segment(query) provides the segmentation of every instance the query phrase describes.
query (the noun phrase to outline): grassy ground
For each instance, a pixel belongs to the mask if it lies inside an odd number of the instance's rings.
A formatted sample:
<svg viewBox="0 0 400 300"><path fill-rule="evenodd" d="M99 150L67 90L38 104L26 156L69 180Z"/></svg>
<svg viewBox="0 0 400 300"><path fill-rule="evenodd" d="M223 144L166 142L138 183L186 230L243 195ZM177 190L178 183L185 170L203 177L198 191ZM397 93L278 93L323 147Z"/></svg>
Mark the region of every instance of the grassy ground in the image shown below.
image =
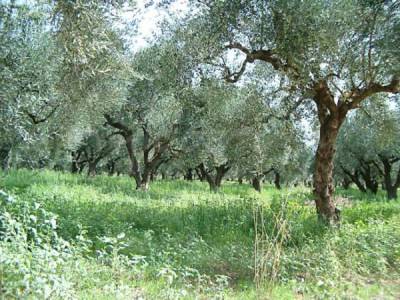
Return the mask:
<svg viewBox="0 0 400 300"><path fill-rule="evenodd" d="M98 176L94 178L46 171L32 171L20 170L0 175L0 187L4 192L0 197L0 295L5 298L159 299L400 299L400 201L386 202L383 196L362 195L354 190L336 192L342 207L342 223L340 228L328 229L317 223L309 191L304 187L277 190L267 185L259 195L247 185L225 182L220 194L209 193L207 184L198 182L170 181L154 181L148 193L134 191L131 178Z"/></svg>

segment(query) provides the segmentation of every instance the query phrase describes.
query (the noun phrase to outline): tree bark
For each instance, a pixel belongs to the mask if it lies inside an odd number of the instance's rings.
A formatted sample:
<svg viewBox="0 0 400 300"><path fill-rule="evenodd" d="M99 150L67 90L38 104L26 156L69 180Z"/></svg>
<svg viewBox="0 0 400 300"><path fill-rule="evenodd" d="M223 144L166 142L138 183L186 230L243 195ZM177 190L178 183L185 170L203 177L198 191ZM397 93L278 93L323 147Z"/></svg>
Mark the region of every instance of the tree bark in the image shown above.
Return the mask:
<svg viewBox="0 0 400 300"><path fill-rule="evenodd" d="M361 165L360 169L360 173L365 183L366 188L371 192L374 194L376 194L378 190L378 182L374 176L371 167L371 163L373 162L368 162L362 159L360 159L360 163Z"/></svg>
<svg viewBox="0 0 400 300"><path fill-rule="evenodd" d="M354 94L350 105L347 99L338 99L336 102L333 94L330 90L327 80L320 80L314 84L313 88L314 92L314 97L313 99L316 104L317 108L318 119L320 124L320 132L318 146L315 158L314 185L314 194L318 219L328 224L336 223L340 221L340 211L335 206L333 199L334 188L333 175L333 167L336 143L340 127L345 119L349 110L356 107L367 95L364 91Z"/></svg>
<svg viewBox="0 0 400 300"><path fill-rule="evenodd" d="M397 187L396 187L393 186L388 189L387 190L387 196L388 200L393 200L397 199Z"/></svg>
<svg viewBox="0 0 400 300"><path fill-rule="evenodd" d="M133 133L131 132L125 132L123 136L125 140L125 144L127 149L129 160L130 158L131 165L131 169L129 173L129 175L135 179L136 185L136 189L139 189L141 185L142 180L139 168L139 164L135 155L133 147Z"/></svg>
<svg viewBox="0 0 400 300"><path fill-rule="evenodd" d="M194 180L193 179L193 170L192 168L188 168L184 176L184 179L190 181Z"/></svg>
<svg viewBox="0 0 400 300"><path fill-rule="evenodd" d="M224 176L229 170L230 168L227 163L224 164L217 167L216 168L217 174L216 172L215 182L218 188L221 186L222 180Z"/></svg>
<svg viewBox="0 0 400 300"><path fill-rule="evenodd" d="M195 171L199 179L199 180L203 182L205 179L205 177L204 177L202 172L199 166L195 168Z"/></svg>
<svg viewBox="0 0 400 300"><path fill-rule="evenodd" d="M73 160L71 163L71 173L75 174L78 173L79 169L78 164L77 162Z"/></svg>
<svg viewBox="0 0 400 300"><path fill-rule="evenodd" d="M114 160L110 160L107 164L108 174L108 176L113 176L115 172L115 168L116 162Z"/></svg>
<svg viewBox="0 0 400 300"><path fill-rule="evenodd" d="M218 192L218 191L220 187L216 185L216 183L212 180L207 180L207 181L209 185L210 191L215 193Z"/></svg>
<svg viewBox="0 0 400 300"><path fill-rule="evenodd" d="M258 192L261 192L261 181L259 177L258 176L254 176L256 177L253 177L252 181L252 185L254 189Z"/></svg>
<svg viewBox="0 0 400 300"><path fill-rule="evenodd" d="M225 175L230 168L227 163L215 167L215 169L216 173L214 177L211 173L213 172L211 170L207 170L203 162L198 167L200 172L201 172L202 177L206 179L212 192L217 192L221 185L223 176Z"/></svg>
<svg viewBox="0 0 400 300"><path fill-rule="evenodd" d="M88 176L95 176L97 172L96 170L97 168L97 162L96 160L94 161L89 161L88 164Z"/></svg>
<svg viewBox="0 0 400 300"><path fill-rule="evenodd" d="M148 191L149 189L149 185L151 177L151 173L149 171L145 171L143 174L142 179L140 183L139 188L136 188L144 191Z"/></svg>
<svg viewBox="0 0 400 300"><path fill-rule="evenodd" d="M334 186L333 183L333 162L335 151L335 145L339 127L337 126L336 122L331 121L326 124L321 124L320 137L316 155L316 163L314 177L314 192L317 212L320 219L331 222L332 221L339 221L337 216L333 199Z"/></svg>
<svg viewBox="0 0 400 300"><path fill-rule="evenodd" d="M359 171L357 170L356 169L353 173L342 166L341 167L343 171L351 180L358 188L361 192L366 193L366 188L364 184L360 181L359 175Z"/></svg>
<svg viewBox="0 0 400 300"><path fill-rule="evenodd" d="M218 190L218 188L216 184L215 183L214 179L210 174L210 173L206 168L204 164L205 163L201 163L198 168L199 168L200 174L201 172L201 177L205 179L207 181L209 185L210 191L215 192L219 191Z"/></svg>
<svg viewBox="0 0 400 300"><path fill-rule="evenodd" d="M108 160L106 166L108 171L108 175L111 176L113 176L116 172L117 162L123 157L119 156L117 157L115 157Z"/></svg>
<svg viewBox="0 0 400 300"><path fill-rule="evenodd" d="M387 196L388 200L397 199L397 190L400 185L400 166L397 175L397 176L393 181L392 176L392 165L393 163L398 161L399 159L398 158L392 159L386 157L382 155L379 155L380 159L383 165L383 170L380 170L383 175L384 180L384 184L387 194Z"/></svg>
<svg viewBox="0 0 400 300"><path fill-rule="evenodd" d="M314 194L317 212L319 220L329 224L339 222L340 216L340 211L335 206L333 199L334 188L333 173L333 168L336 142L340 127L345 119L348 110L347 105L343 102L336 104L327 84L326 81L320 81L315 87L315 93L314 100L317 105L318 117L320 123L319 138L318 146L315 158L314 183Z"/></svg>
<svg viewBox="0 0 400 300"><path fill-rule="evenodd" d="M342 181L342 187L346 190L350 187L351 181L347 176L345 176Z"/></svg>
<svg viewBox="0 0 400 300"><path fill-rule="evenodd" d="M275 186L279 191L281 188L280 179L280 175L279 171L275 170L274 171L274 182Z"/></svg>
<svg viewBox="0 0 400 300"><path fill-rule="evenodd" d="M78 171L80 175L82 173L86 165L86 162L82 162L80 163L79 164L79 171Z"/></svg>
<svg viewBox="0 0 400 300"><path fill-rule="evenodd" d="M370 177L371 176L366 175L362 175L366 185L367 189L374 194L377 194L378 188L378 183L375 179Z"/></svg>
<svg viewBox="0 0 400 300"><path fill-rule="evenodd" d="M7 145L5 145L0 148L0 155L1 167L3 171L7 171L9 168L10 161L10 157L11 147Z"/></svg>
<svg viewBox="0 0 400 300"><path fill-rule="evenodd" d="M73 173L74 174L79 172L79 160L81 153L82 152L76 151L72 151L71 154L72 161L71 162L71 173Z"/></svg>
<svg viewBox="0 0 400 300"><path fill-rule="evenodd" d="M106 125L107 124L121 131L117 132L124 138L126 147L131 164L131 168L128 176L134 177L136 185L136 189L140 189L142 180L138 161L135 155L133 144L133 132L130 128L119 122L115 122L110 115L106 114L104 116L107 121Z"/></svg>

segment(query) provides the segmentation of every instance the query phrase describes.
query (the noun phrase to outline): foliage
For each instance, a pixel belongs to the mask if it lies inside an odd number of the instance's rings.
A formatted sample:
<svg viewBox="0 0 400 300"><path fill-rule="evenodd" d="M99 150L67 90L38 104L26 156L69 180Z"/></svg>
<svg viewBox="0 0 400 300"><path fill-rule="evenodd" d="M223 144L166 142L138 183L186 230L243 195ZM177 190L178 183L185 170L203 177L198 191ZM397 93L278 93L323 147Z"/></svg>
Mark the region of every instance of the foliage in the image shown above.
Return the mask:
<svg viewBox="0 0 400 300"><path fill-rule="evenodd" d="M0 111L1 115L0 126L1 147L5 156L1 156L2 160L6 159L8 153L22 143L28 143L35 139L39 139L44 132L48 132L49 126L43 126L44 122L52 115L60 104L59 93L53 83L58 81L57 66L60 62L59 52L54 42L51 38L51 32L46 28L50 25L47 18L48 10L42 5L35 5L31 7L27 4L22 4L2 3L0 7L0 16L2 20L0 24L0 79L1 83L0 94Z"/></svg>
<svg viewBox="0 0 400 300"><path fill-rule="evenodd" d="M338 151L338 155L336 159L338 164L337 176L349 176L362 189L364 184L365 188L369 188L369 180L382 183L381 185L389 190L392 186L397 189L398 168L397 163L399 159L399 112L397 108L390 105L387 99L382 98L366 104L364 109L353 116L344 126L343 131L339 137ZM358 183L357 180L360 175L361 177Z"/></svg>

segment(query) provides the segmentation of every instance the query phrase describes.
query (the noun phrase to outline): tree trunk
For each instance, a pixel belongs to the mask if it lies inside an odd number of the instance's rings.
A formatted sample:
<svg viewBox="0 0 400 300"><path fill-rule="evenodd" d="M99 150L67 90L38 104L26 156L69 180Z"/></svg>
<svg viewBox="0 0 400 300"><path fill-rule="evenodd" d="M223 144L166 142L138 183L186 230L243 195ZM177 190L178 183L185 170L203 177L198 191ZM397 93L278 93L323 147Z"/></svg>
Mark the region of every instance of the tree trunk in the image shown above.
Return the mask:
<svg viewBox="0 0 400 300"><path fill-rule="evenodd" d="M209 185L210 191L215 192L217 192L219 187L216 183L215 177L214 179L212 175L211 177L209 170L208 172L204 164L205 163L201 163L198 168L203 179L204 178L205 178Z"/></svg>
<svg viewBox="0 0 400 300"><path fill-rule="evenodd" d="M138 188L136 188L144 191L148 191L149 189L150 176L146 177L143 177L141 182Z"/></svg>
<svg viewBox="0 0 400 300"><path fill-rule="evenodd" d="M361 166L361 168L360 173L365 183L366 188L371 192L374 194L376 194L378 190L378 182L374 176L373 175L370 164L369 163L362 160L360 160Z"/></svg>
<svg viewBox="0 0 400 300"><path fill-rule="evenodd" d="M1 167L3 171L7 171L9 168L10 157L11 147L4 145L6 146L1 147L0 150L0 155Z"/></svg>
<svg viewBox="0 0 400 300"><path fill-rule="evenodd" d="M333 181L333 165L336 141L339 130L340 124L338 120L332 116L328 116L323 124L321 122L320 133L320 137L316 154L315 162L314 183L314 197L315 195L316 208L319 219L329 223L334 223L339 221L339 214L335 206L333 199L334 188Z"/></svg>
<svg viewBox="0 0 400 300"><path fill-rule="evenodd" d="M210 191L215 193L218 192L218 191L220 187L221 186L219 186L212 180L207 180L207 181L209 185Z"/></svg>
<svg viewBox="0 0 400 300"><path fill-rule="evenodd" d="M96 174L97 161L92 161L94 162L89 162L88 165L88 176L95 176Z"/></svg>
<svg viewBox="0 0 400 300"><path fill-rule="evenodd" d="M205 179L199 167L197 167L196 166L195 171L200 181L204 181Z"/></svg>
<svg viewBox="0 0 400 300"><path fill-rule="evenodd" d="M72 151L71 154L72 161L71 162L71 173L73 173L74 174L79 172L79 160L81 153L82 152L76 151Z"/></svg>
<svg viewBox="0 0 400 300"><path fill-rule="evenodd" d="M223 167L220 166L216 168L217 172L214 180L215 181L215 185L219 188L220 188L222 183L222 179L225 173Z"/></svg>
<svg viewBox="0 0 400 300"><path fill-rule="evenodd" d="M113 176L115 172L115 163L116 165L115 161L111 160L112 161L109 161L107 165L108 169L108 176Z"/></svg>
<svg viewBox="0 0 400 300"><path fill-rule="evenodd" d="M342 183L342 187L346 190L348 189L351 183L351 181L346 175L343 179Z"/></svg>
<svg viewBox="0 0 400 300"><path fill-rule="evenodd" d="M358 176L354 178L353 181L361 192L364 193L368 192L367 191L366 188L363 184L359 179Z"/></svg>
<svg viewBox="0 0 400 300"><path fill-rule="evenodd" d="M83 171L86 165L86 164L87 163L83 162L78 164L79 169L80 170L78 171L80 175Z"/></svg>
<svg viewBox="0 0 400 300"><path fill-rule="evenodd" d="M328 224L337 223L340 221L340 210L336 208L333 199L334 188L333 175L333 168L336 142L340 127L345 119L348 112L352 107L343 99L338 99L336 102L333 94L330 90L326 80L320 80L313 87L315 92L313 100L316 104L319 123L320 125L318 146L315 158L314 185L314 194L318 219Z"/></svg>
<svg viewBox="0 0 400 300"><path fill-rule="evenodd" d="M252 185L254 189L258 192L261 192L261 181L259 177L258 176L254 176L256 177L253 177L252 181Z"/></svg>
<svg viewBox="0 0 400 300"><path fill-rule="evenodd" d="M274 170L274 183L276 188L280 190L281 189L280 178L280 173L276 170Z"/></svg>
<svg viewBox="0 0 400 300"><path fill-rule="evenodd" d="M124 137L127 150L129 159L130 159L131 165L131 169L129 173L130 176L135 178L136 188L137 189L141 188L142 180L139 168L139 164L136 158L133 147L133 134L129 132L130 133L126 133L122 136Z"/></svg>
<svg viewBox="0 0 400 300"><path fill-rule="evenodd" d="M220 184L218 185L215 180L215 178L212 178L214 177L208 174L204 176L209 185L210 191L215 192L217 192L219 190Z"/></svg>
<svg viewBox="0 0 400 300"><path fill-rule="evenodd" d="M228 171L229 171L230 167L228 164L228 162L217 167L216 168L217 174L216 172L215 182L218 188L219 186L220 188L222 181L223 177L225 176Z"/></svg>
<svg viewBox="0 0 400 300"><path fill-rule="evenodd" d="M238 180L238 182L241 186L243 183L243 177L239 177Z"/></svg>
<svg viewBox="0 0 400 300"><path fill-rule="evenodd" d="M388 200L393 200L397 199L397 187L393 186L388 189L387 190L387 196Z"/></svg>
<svg viewBox="0 0 400 300"><path fill-rule="evenodd" d="M342 166L341 167L343 171L351 180L358 188L361 192L366 193L366 188L364 184L360 181L359 175L359 171L357 170L353 171L355 172L353 173Z"/></svg>
<svg viewBox="0 0 400 300"><path fill-rule="evenodd" d="M120 130L120 134L123 136L131 164L131 169L129 173L129 176L134 177L136 185L136 189L140 188L142 180L138 161L135 155L133 144L133 132L130 128L119 122L115 122L110 115L106 114L104 116L107 121L107 124L111 126Z"/></svg>
<svg viewBox="0 0 400 300"><path fill-rule="evenodd" d="M380 158L383 164L383 170L384 184L387 194L387 196L388 200L397 199L397 190L400 184L400 166L397 175L397 179L396 177L394 181L392 178L392 162L387 157L381 156L380 157Z"/></svg>
<svg viewBox="0 0 400 300"><path fill-rule="evenodd" d="M192 181L193 179L193 170L194 169L191 168L187 169L186 174L185 172L184 178L185 180Z"/></svg>
<svg viewBox="0 0 400 300"><path fill-rule="evenodd" d="M367 189L374 194L377 194L378 188L378 182L376 180L369 178L368 179L364 179L366 184Z"/></svg>
<svg viewBox="0 0 400 300"><path fill-rule="evenodd" d="M77 161L73 160L71 164L71 173L75 174L78 173L79 169Z"/></svg>
<svg viewBox="0 0 400 300"><path fill-rule="evenodd" d="M97 163L96 161L94 162L89 162L88 165L88 175L91 176L95 176L97 173Z"/></svg>
<svg viewBox="0 0 400 300"><path fill-rule="evenodd" d="M151 176L152 170L149 168L145 166L143 173L141 177L141 181L138 187L136 188L144 191L148 191L149 189L149 185L151 180Z"/></svg>

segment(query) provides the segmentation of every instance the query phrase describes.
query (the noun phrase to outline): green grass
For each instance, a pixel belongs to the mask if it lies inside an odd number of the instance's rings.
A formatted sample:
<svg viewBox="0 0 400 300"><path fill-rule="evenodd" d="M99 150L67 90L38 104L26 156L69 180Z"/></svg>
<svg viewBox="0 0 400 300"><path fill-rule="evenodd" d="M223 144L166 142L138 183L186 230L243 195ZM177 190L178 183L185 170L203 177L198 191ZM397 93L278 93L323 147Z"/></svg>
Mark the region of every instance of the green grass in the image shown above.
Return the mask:
<svg viewBox="0 0 400 300"><path fill-rule="evenodd" d="M225 182L219 193L210 193L205 182L159 181L152 183L150 192L134 191L132 178L99 176L94 178L57 172L19 170L0 175L0 188L14 197L16 201L6 201L7 196L0 196L0 235L0 290L6 298L39 298L122 299L140 297L147 299L290 299L304 298L371 299L377 298L392 299L400 298L400 203L396 201L386 202L383 196L365 196L353 190L336 192L339 196L351 199L350 205L343 208L341 228L327 228L318 223L312 206L308 204L312 196L307 188L301 187L278 190L265 185L262 194L256 193L249 185ZM254 281L255 271L263 274L263 280ZM254 251L256 236L259 243L258 252Z"/></svg>

